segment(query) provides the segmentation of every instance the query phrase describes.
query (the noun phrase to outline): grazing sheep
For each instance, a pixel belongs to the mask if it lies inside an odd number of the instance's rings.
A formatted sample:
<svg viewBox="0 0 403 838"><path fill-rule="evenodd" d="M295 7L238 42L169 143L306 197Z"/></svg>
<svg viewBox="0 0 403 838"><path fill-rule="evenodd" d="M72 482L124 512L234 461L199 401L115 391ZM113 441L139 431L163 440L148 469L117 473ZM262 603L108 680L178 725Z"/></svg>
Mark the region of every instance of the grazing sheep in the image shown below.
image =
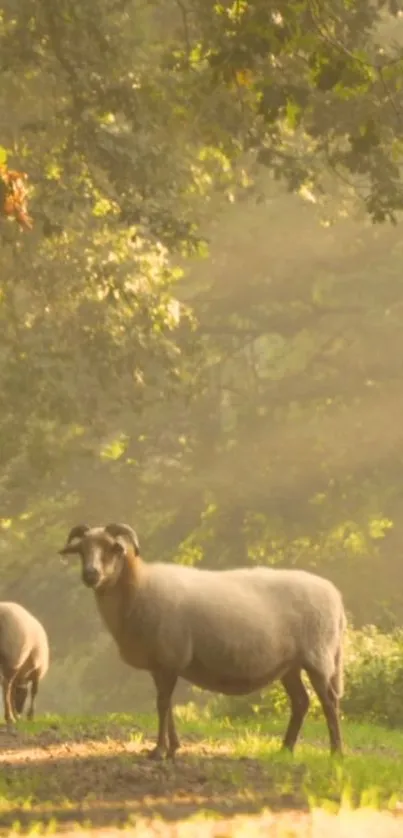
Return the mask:
<svg viewBox="0 0 403 838"><path fill-rule="evenodd" d="M49 649L47 635L42 625L32 614L19 604L12 602L0 602L0 672L2 676L2 683L4 710L4 715L7 725L11 725L23 711L30 685L30 702L27 714L28 719L33 719L35 698L37 694L39 682L47 672L49 664Z"/></svg>
<svg viewBox="0 0 403 838"><path fill-rule="evenodd" d="M179 745L172 712L172 695L179 676L199 687L229 695L247 694L280 679L289 697L291 708L291 716L282 747L293 750L309 705L309 698L301 677L301 670L305 670L321 703L328 726L331 752L342 752L338 702L343 690L342 640L346 622L341 594L329 581L304 571L271 569L264 567L215 571L164 563L146 564L140 557L137 535L128 525L111 523L105 527L78 526L73 528L60 555L78 554L81 559L83 584L93 589L99 611L118 647L122 660L135 668L149 671L155 681L159 724L157 746L149 755L160 759L166 754L168 737L168 755L173 756Z"/></svg>

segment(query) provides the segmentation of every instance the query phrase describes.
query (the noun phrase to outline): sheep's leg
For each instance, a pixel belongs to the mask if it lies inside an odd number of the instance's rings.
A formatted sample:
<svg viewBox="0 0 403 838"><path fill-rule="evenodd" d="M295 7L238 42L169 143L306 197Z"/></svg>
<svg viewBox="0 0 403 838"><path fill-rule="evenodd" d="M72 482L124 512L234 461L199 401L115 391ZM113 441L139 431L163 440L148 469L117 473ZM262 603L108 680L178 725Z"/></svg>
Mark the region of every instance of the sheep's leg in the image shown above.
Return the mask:
<svg viewBox="0 0 403 838"><path fill-rule="evenodd" d="M176 729L173 713L172 702L171 702L169 711L168 720L168 739L169 741L168 756L173 758L176 752L180 746L180 741Z"/></svg>
<svg viewBox="0 0 403 838"><path fill-rule="evenodd" d="M17 673L12 671L7 673L3 671L2 690L3 694L4 716L8 730L16 720L13 709L13 684Z"/></svg>
<svg viewBox="0 0 403 838"><path fill-rule="evenodd" d="M14 681L13 683L11 695L11 703L13 716L17 719L18 719L20 714L18 713L16 701L16 682Z"/></svg>
<svg viewBox="0 0 403 838"><path fill-rule="evenodd" d="M27 719L33 720L34 716L34 706L35 700L38 690L39 677L37 672L33 673L31 681L30 698L30 702L29 707L27 713Z"/></svg>
<svg viewBox="0 0 403 838"><path fill-rule="evenodd" d="M163 759L167 751L167 735L171 728L170 714L172 714L171 701L172 696L177 680L177 676L170 673L160 672L153 672L153 677L157 691L158 732L156 747L148 754L149 758L158 760Z"/></svg>
<svg viewBox="0 0 403 838"><path fill-rule="evenodd" d="M308 668L307 670L311 683L320 701L326 720L328 728L330 741L330 749L332 754L338 753L342 755L342 742L339 715L339 700L331 684L321 672Z"/></svg>
<svg viewBox="0 0 403 838"><path fill-rule="evenodd" d="M301 678L301 670L290 670L281 680L284 688L289 698L291 705L291 717L282 744L282 748L292 752L294 748L303 723L304 719L309 707L309 696Z"/></svg>
<svg viewBox="0 0 403 838"><path fill-rule="evenodd" d="M19 718L23 715L23 711L27 694L28 692L28 687L26 683L20 681L18 684L15 679L13 683L12 696L13 712L16 717Z"/></svg>

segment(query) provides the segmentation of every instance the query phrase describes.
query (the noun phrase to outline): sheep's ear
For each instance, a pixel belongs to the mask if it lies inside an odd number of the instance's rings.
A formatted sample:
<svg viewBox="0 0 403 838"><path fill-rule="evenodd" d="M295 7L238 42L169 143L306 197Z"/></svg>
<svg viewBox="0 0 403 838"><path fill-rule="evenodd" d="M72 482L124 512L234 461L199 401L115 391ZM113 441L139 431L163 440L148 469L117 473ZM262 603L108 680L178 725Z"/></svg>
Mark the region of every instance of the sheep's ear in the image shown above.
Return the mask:
<svg viewBox="0 0 403 838"><path fill-rule="evenodd" d="M135 555L139 555L140 550L138 538L136 533L131 527L126 524L115 523L111 523L107 525L103 529L115 538L119 538L128 539L134 548L135 552Z"/></svg>
<svg viewBox="0 0 403 838"><path fill-rule="evenodd" d="M71 542L66 544L62 549L58 551L58 553L64 563L66 563L66 557L71 555L75 555L79 553L79 549L80 539L76 539Z"/></svg>
<svg viewBox="0 0 403 838"><path fill-rule="evenodd" d="M77 554L79 551L79 543L77 539L77 542L74 542L66 545L59 551L59 555L64 556L68 555Z"/></svg>
<svg viewBox="0 0 403 838"><path fill-rule="evenodd" d="M59 552L59 556L64 557L69 555L78 554L80 551L80 545L83 537L89 532L90 528L88 525L80 524L73 527L70 531L65 546Z"/></svg>
<svg viewBox="0 0 403 838"><path fill-rule="evenodd" d="M127 544L124 538L122 537L117 537L115 541L115 545L114 546L116 554L120 556L125 556L127 551Z"/></svg>

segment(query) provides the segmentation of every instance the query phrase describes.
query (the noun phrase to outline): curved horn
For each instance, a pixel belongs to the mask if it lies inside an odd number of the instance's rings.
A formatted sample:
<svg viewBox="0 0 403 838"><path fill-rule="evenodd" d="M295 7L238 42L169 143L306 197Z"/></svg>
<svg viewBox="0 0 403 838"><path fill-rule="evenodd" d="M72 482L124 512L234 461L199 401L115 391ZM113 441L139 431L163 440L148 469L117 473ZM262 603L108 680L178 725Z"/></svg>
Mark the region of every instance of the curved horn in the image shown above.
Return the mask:
<svg viewBox="0 0 403 838"><path fill-rule="evenodd" d="M105 526L104 530L114 537L116 537L120 535L129 539L135 550L135 555L139 555L140 551L140 547L138 538L136 533L129 525L116 523L112 523Z"/></svg>
<svg viewBox="0 0 403 838"><path fill-rule="evenodd" d="M87 525L81 524L72 528L68 536L66 544L70 544L74 540L83 538L84 536L91 528Z"/></svg>
<svg viewBox="0 0 403 838"><path fill-rule="evenodd" d="M59 555L64 556L71 554L77 553L77 541L81 540L84 536L91 528L87 525L80 524L74 527L70 531L66 543L65 547L59 551Z"/></svg>

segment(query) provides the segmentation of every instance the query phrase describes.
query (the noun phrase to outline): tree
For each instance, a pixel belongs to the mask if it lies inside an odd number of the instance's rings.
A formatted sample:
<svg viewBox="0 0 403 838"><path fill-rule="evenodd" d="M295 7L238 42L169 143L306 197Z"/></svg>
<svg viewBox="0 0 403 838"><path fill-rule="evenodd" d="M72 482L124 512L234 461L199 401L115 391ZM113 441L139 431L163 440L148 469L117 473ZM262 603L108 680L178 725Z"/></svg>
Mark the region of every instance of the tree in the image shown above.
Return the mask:
<svg viewBox="0 0 403 838"><path fill-rule="evenodd" d="M214 4L192 0L147 4L101 0L79 7L70 0L38 6L23 0L17 5L0 1L1 109L6 114L0 139L9 167L28 173L33 229L22 234L17 224L1 219L0 460L4 591L48 616L57 655L82 654L90 685L103 673L102 655L91 665L98 628L72 570L61 572L52 555L70 525L78 520L128 519L134 523L150 557L225 565L259 560L319 566L338 579L348 577L352 608L361 619L382 617L382 602L372 607L370 586L378 576L379 544L386 544L399 504L399 462L384 444L385 435L362 418L379 403L378 426L389 404L395 445L399 442L399 399L389 379L398 376L398 356L390 345L400 346L398 235L391 229L376 233L366 227L323 229L312 219L322 250L313 270L301 231L313 233L301 208L293 215L274 178L311 199L311 210L357 212L359 193L370 220L390 219L401 209L400 47L376 46L388 17L385 6L337 0L323 8L312 2ZM399 575L395 553L389 564L378 598L390 601ZM359 579L366 553L371 554L368 588L364 597ZM197 266L189 258L202 254L205 237L211 238L211 258ZM352 254L333 261L345 234ZM244 235L251 217L256 219L258 234ZM369 277L371 247L380 265ZM226 240L224 217L231 218L231 232ZM276 235L283 244L275 257Z"/></svg>

